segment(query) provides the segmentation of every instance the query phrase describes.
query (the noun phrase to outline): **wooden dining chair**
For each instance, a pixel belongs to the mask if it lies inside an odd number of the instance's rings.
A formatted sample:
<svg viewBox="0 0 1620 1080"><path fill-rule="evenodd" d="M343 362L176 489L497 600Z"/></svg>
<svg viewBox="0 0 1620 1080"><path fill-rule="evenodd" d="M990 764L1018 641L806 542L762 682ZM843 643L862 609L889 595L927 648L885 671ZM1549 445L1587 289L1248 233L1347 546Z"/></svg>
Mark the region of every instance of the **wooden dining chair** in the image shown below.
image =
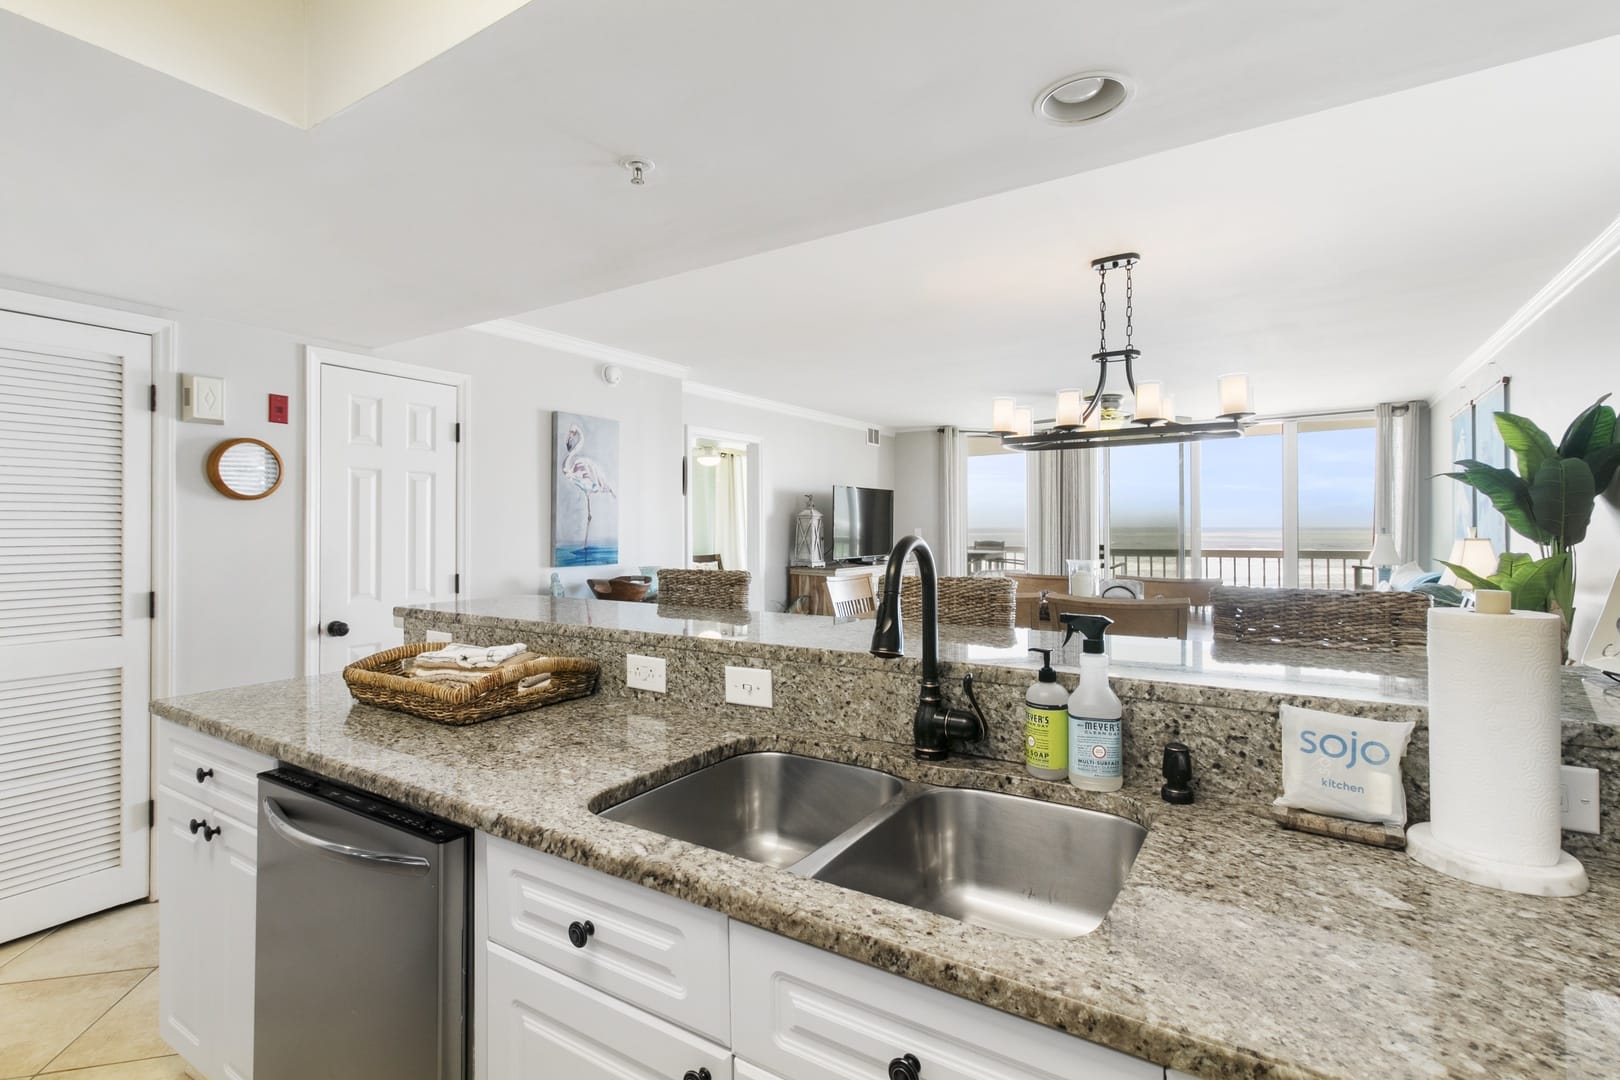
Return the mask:
<svg viewBox="0 0 1620 1080"><path fill-rule="evenodd" d="M825 583L835 617L862 617L875 615L876 601L872 579L869 574L861 574L842 578L830 577Z"/></svg>
<svg viewBox="0 0 1620 1080"><path fill-rule="evenodd" d="M693 564L699 566L704 566L711 565L717 570L724 571L724 567L722 558L720 554L716 553L710 554L693 555L692 560Z"/></svg>

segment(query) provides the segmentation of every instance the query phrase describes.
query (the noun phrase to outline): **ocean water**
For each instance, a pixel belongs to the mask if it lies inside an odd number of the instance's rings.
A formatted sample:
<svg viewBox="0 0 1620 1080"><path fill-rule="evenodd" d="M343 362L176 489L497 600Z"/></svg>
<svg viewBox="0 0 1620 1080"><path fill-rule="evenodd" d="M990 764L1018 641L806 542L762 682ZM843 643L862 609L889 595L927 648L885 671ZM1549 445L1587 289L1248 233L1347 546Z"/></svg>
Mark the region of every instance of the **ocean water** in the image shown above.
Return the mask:
<svg viewBox="0 0 1620 1080"><path fill-rule="evenodd" d="M1201 546L1207 551L1238 550L1282 550L1282 537L1279 529L1262 527L1245 529L1204 529ZM1300 549L1365 553L1372 547L1371 527L1301 528L1300 533ZM1113 548L1174 550L1176 543L1175 529L1150 527L1115 527L1110 538ZM973 528L968 530L969 545L973 546L982 540L1004 540L1008 546L1025 547L1025 530L1021 525L998 528Z"/></svg>
<svg viewBox="0 0 1620 1080"><path fill-rule="evenodd" d="M567 546L554 549L554 566L561 567L604 565L613 565L619 563L619 550L616 545L592 545L587 547L579 547Z"/></svg>

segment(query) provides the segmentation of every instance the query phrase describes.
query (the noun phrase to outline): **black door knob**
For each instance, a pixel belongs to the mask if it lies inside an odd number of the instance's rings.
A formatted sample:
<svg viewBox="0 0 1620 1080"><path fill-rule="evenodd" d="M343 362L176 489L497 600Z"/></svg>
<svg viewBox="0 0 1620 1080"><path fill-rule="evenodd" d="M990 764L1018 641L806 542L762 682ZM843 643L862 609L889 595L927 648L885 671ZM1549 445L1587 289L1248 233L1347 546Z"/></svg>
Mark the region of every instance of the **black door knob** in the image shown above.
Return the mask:
<svg viewBox="0 0 1620 1080"><path fill-rule="evenodd" d="M347 635L350 629L349 625L345 622L338 620L333 620L326 624L325 630L328 636L335 637L342 637Z"/></svg>
<svg viewBox="0 0 1620 1080"><path fill-rule="evenodd" d="M214 775L214 770L211 768L206 768L198 767L195 772L196 780L199 784L203 783L206 779Z"/></svg>
<svg viewBox="0 0 1620 1080"><path fill-rule="evenodd" d="M921 1062L913 1055L908 1053L891 1060L888 1066L888 1080L920 1080Z"/></svg>
<svg viewBox="0 0 1620 1080"><path fill-rule="evenodd" d="M211 842L213 836L217 835L222 831L221 827L209 826L205 819L190 819L189 824L190 832L194 835L201 831L205 842Z"/></svg>
<svg viewBox="0 0 1620 1080"><path fill-rule="evenodd" d="M698 1069L686 1071L682 1080L711 1080L711 1073L705 1066Z"/></svg>
<svg viewBox="0 0 1620 1080"><path fill-rule="evenodd" d="M594 924L589 921L577 921L570 923L568 929L568 936L572 945L577 948L584 948L590 937L594 935Z"/></svg>

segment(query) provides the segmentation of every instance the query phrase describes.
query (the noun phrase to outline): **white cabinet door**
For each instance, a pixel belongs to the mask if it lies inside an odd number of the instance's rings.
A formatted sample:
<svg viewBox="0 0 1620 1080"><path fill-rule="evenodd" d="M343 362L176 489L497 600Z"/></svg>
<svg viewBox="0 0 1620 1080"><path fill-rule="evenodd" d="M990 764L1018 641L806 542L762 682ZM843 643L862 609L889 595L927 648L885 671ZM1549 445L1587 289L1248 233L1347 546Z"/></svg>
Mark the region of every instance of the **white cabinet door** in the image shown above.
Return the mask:
<svg viewBox="0 0 1620 1080"><path fill-rule="evenodd" d="M489 1041L481 1072L486 1080L675 1080L693 1076L733 1080L731 1056L727 1050L492 943L487 948L484 1010L488 1013Z"/></svg>
<svg viewBox="0 0 1620 1080"><path fill-rule="evenodd" d="M870 1080L887 1076L891 1061L915 1056L925 1080L1163 1080L1162 1067L816 949L733 922L731 948L734 1051L787 1080Z"/></svg>
<svg viewBox="0 0 1620 1080"><path fill-rule="evenodd" d="M213 839L213 948L217 963L214 986L219 1004L216 1020L219 1067L216 1080L248 1080L252 1076L254 1004L256 893L256 831L222 815L216 822L223 831Z"/></svg>
<svg viewBox="0 0 1620 1080"><path fill-rule="evenodd" d="M249 1080L252 1074L256 831L187 794L162 786L157 791L158 865L164 900L159 906L160 1033L198 1074L210 1080Z"/></svg>
<svg viewBox="0 0 1620 1080"><path fill-rule="evenodd" d="M160 1031L165 1041L201 1074L211 1077L216 1073L216 1045L210 1037L215 961L209 912L212 904L212 852L200 833L190 832L189 821L205 819L207 810L198 801L162 786L156 794L157 864L164 897L159 907Z"/></svg>

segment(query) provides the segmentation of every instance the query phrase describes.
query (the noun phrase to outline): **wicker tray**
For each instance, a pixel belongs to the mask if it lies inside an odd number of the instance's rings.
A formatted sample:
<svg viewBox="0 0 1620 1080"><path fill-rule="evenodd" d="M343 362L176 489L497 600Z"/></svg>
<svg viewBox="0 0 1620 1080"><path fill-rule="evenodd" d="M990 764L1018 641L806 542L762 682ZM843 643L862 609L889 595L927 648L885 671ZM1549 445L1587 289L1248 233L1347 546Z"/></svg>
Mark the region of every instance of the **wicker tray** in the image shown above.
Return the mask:
<svg viewBox="0 0 1620 1080"><path fill-rule="evenodd" d="M407 678L407 661L418 654L442 647L440 643L423 642L404 645L378 653L347 666L342 673L353 697L364 704L403 712L448 725L466 725L594 694L598 685L600 666L596 661L563 657L541 658L496 670L480 682L448 685ZM529 676L550 672L553 678L544 688L520 692L518 683Z"/></svg>

